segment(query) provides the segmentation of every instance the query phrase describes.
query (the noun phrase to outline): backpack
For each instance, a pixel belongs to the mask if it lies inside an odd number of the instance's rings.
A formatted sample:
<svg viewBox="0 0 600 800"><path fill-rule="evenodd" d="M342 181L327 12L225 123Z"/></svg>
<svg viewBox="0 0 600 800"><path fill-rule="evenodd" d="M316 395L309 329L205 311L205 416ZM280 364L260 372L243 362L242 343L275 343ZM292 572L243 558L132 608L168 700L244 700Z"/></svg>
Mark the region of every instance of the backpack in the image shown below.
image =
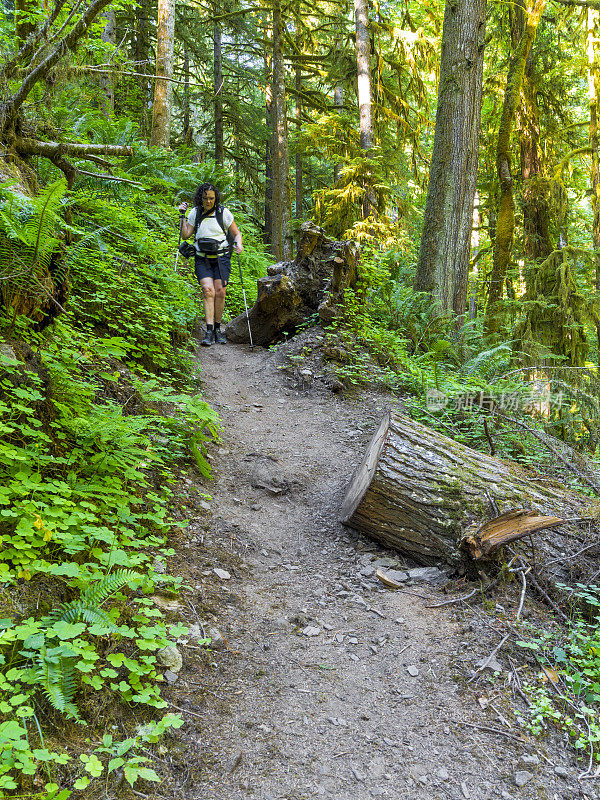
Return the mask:
<svg viewBox="0 0 600 800"><path fill-rule="evenodd" d="M233 249L233 237L225 227L223 219L224 207L223 205L218 205L215 210L215 217L217 222L225 234L228 245L228 255L231 256ZM199 226L204 219L209 217L212 213L212 211L201 215L197 213L194 225L193 240L195 243L198 229ZM200 210L197 207L197 212Z"/></svg>

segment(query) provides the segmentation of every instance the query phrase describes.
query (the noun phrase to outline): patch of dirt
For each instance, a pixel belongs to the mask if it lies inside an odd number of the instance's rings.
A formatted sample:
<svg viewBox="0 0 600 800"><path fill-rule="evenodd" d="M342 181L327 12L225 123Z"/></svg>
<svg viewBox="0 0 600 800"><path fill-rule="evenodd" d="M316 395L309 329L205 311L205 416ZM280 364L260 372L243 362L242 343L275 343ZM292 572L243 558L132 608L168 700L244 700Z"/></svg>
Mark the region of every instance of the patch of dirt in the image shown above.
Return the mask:
<svg viewBox="0 0 600 800"><path fill-rule="evenodd" d="M377 565L404 570L415 566L338 523L337 514L348 482L384 412L399 401L373 392L349 399L331 392L319 379L303 383L297 361L292 375L282 370L292 350L298 354L315 333L308 332L275 352L230 345L200 349L205 397L220 413L223 423L222 441L211 450L215 481L204 487L211 497L201 515L192 520L187 538L179 542L170 570L179 569L192 590L187 594L185 618L205 630L217 627L224 638L206 655L190 641L181 647L185 663L176 683L165 691L173 710L182 709L186 725L169 736L163 767L165 778L154 796L193 800L271 800L405 798L412 800L518 798L597 798L593 782L578 783L578 766L558 736L538 740L528 735L515 719L522 701L509 693L511 671L505 649L498 653L499 675L485 669L469 684L479 660L487 657L502 638L484 613L426 606L447 599L442 584L411 580L402 593L386 590L374 575Z"/></svg>

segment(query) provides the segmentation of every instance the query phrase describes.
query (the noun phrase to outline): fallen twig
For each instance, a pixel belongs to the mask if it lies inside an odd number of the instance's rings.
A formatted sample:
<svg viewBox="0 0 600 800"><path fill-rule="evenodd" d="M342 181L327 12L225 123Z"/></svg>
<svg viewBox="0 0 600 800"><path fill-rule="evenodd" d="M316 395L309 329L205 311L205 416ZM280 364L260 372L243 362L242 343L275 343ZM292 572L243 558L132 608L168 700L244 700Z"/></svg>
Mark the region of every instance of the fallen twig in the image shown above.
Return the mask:
<svg viewBox="0 0 600 800"><path fill-rule="evenodd" d="M534 587L542 596L546 601L559 616L566 622L570 622L568 616L564 613L539 584L533 574L531 574L530 579Z"/></svg>
<svg viewBox="0 0 600 800"><path fill-rule="evenodd" d="M169 705L173 708L184 713L186 713L204 720L204 716L198 713L192 711L188 709L182 708L176 705L169 701Z"/></svg>
<svg viewBox="0 0 600 800"><path fill-rule="evenodd" d="M527 587L526 574L528 573L523 569L518 570L522 580L522 588L519 605L516 616L516 620L519 620L522 610L525 598Z"/></svg>
<svg viewBox="0 0 600 800"><path fill-rule="evenodd" d="M486 668L504 644L511 636L511 631L508 632L500 642L494 649L487 658L484 662L481 667L479 667L467 682L468 683L472 682L477 676L480 673Z"/></svg>
<svg viewBox="0 0 600 800"><path fill-rule="evenodd" d="M458 603L469 599L476 594L479 589L478 586L466 595L439 603L428 605L424 607L428 608L437 608L452 604Z"/></svg>
<svg viewBox="0 0 600 800"><path fill-rule="evenodd" d="M484 726L478 725L464 721L451 719L450 722L486 732L497 734L521 743L525 743L526 740L513 734L503 730L489 726Z"/></svg>

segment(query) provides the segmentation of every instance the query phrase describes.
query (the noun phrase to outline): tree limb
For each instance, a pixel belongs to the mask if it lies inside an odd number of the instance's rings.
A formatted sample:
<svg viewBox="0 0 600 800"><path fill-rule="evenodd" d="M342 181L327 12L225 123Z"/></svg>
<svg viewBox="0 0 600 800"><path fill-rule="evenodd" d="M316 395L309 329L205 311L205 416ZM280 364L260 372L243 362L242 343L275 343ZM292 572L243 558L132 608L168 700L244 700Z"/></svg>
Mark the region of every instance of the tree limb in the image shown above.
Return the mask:
<svg viewBox="0 0 600 800"><path fill-rule="evenodd" d="M46 76L55 64L64 56L66 52L75 50L80 39L86 32L98 14L109 4L112 0L93 0L74 27L60 40L53 51L27 75L18 91L4 103L3 113L4 121L10 116L14 115L20 108L37 82Z"/></svg>
<svg viewBox="0 0 600 800"><path fill-rule="evenodd" d="M119 182L121 182L138 187L139 188L144 188L143 185L138 182L123 178L115 176L92 172L83 170L75 166L76 173L84 175L89 176L96 178Z"/></svg>
<svg viewBox="0 0 600 800"><path fill-rule="evenodd" d="M38 42L44 39L48 31L58 16L66 0L57 0L52 12L41 28L33 31L13 58L5 62L0 68L0 79L9 79L15 74L17 66L30 56Z"/></svg>
<svg viewBox="0 0 600 800"><path fill-rule="evenodd" d="M129 71L121 69L118 66L110 67L80 66L74 69L77 72L85 72L105 74L113 74L133 76L138 77L142 77L148 80L166 81L176 84L194 86L203 87L203 84L197 82L180 80L163 76L159 76L152 74Z"/></svg>
<svg viewBox="0 0 600 800"><path fill-rule="evenodd" d="M86 159L90 156L129 156L133 154L133 148L129 146L61 142L43 141L25 138L18 138L15 143L16 150L20 153L26 155L39 155L51 158L63 154Z"/></svg>

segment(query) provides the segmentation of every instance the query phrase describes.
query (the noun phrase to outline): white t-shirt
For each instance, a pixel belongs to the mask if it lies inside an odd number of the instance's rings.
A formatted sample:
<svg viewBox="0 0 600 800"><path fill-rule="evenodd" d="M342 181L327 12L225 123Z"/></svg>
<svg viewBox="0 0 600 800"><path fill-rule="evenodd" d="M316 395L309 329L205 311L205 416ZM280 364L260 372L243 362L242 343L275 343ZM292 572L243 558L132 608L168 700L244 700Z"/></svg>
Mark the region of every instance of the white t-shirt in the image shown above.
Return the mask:
<svg viewBox="0 0 600 800"><path fill-rule="evenodd" d="M216 240L220 243L220 251L224 251L228 249L227 237L218 222L214 210L211 215L203 219L199 225L196 235L196 240L200 238L208 238ZM234 220L233 215L229 209L225 207L223 209L223 224L227 231ZM188 224L193 227L196 221L197 207L194 207L189 213L187 219ZM197 252L199 251L196 245Z"/></svg>

